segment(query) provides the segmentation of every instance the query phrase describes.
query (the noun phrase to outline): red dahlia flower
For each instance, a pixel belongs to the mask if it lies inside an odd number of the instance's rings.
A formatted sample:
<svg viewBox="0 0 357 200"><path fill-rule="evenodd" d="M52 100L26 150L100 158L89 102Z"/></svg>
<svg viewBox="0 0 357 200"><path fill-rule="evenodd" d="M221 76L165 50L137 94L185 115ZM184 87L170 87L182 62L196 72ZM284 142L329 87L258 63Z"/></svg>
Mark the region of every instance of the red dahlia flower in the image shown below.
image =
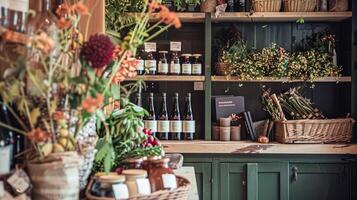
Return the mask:
<svg viewBox="0 0 357 200"><path fill-rule="evenodd" d="M109 37L105 35L101 35L98 34L91 36L87 42L85 42L81 51L81 56L85 58L94 68L101 68L113 61L112 60L112 56L115 48Z"/></svg>

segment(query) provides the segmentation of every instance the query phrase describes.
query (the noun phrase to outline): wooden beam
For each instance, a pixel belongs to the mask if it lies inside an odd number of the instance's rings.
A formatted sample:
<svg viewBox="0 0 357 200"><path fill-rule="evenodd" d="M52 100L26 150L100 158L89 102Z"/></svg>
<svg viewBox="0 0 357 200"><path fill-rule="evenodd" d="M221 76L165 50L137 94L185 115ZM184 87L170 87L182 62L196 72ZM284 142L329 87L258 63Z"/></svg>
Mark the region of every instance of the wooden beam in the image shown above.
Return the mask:
<svg viewBox="0 0 357 200"><path fill-rule="evenodd" d="M90 36L99 33L104 33L105 31L105 0L87 0L86 6L87 5L90 12L91 12L91 16L82 16L79 26L81 32L84 33L88 30L87 34L84 36L86 36L85 40L86 39ZM88 24L88 28L87 30L87 26Z"/></svg>

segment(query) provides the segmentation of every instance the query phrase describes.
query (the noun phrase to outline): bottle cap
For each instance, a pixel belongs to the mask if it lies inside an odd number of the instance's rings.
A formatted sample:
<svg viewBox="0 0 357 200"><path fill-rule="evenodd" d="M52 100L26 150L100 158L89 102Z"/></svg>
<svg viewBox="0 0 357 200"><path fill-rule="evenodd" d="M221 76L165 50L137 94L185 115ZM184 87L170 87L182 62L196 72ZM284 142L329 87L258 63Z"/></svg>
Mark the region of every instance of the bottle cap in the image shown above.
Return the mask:
<svg viewBox="0 0 357 200"><path fill-rule="evenodd" d="M98 180L100 181L98 182L107 183L115 183L124 182L125 180L125 176L121 175L117 175L109 174L108 175L104 175L100 176Z"/></svg>
<svg viewBox="0 0 357 200"><path fill-rule="evenodd" d="M168 51L160 51L157 53L168 53Z"/></svg>
<svg viewBox="0 0 357 200"><path fill-rule="evenodd" d="M191 56L196 57L201 57L203 55L201 54L194 54Z"/></svg>
<svg viewBox="0 0 357 200"><path fill-rule="evenodd" d="M189 54L182 54L182 57L188 58L193 55Z"/></svg>
<svg viewBox="0 0 357 200"><path fill-rule="evenodd" d="M147 172L146 170L136 169L129 169L127 170L123 170L122 174L126 176L136 177L140 178L138 177L143 177L143 178L147 177Z"/></svg>
<svg viewBox="0 0 357 200"><path fill-rule="evenodd" d="M150 97L154 97L154 95L151 91L149 94Z"/></svg>
<svg viewBox="0 0 357 200"><path fill-rule="evenodd" d="M175 97L178 97L180 95L177 93L175 93Z"/></svg>
<svg viewBox="0 0 357 200"><path fill-rule="evenodd" d="M187 93L187 97L191 97L191 93Z"/></svg>
<svg viewBox="0 0 357 200"><path fill-rule="evenodd" d="M166 93L164 91L162 94L163 97L166 97Z"/></svg>

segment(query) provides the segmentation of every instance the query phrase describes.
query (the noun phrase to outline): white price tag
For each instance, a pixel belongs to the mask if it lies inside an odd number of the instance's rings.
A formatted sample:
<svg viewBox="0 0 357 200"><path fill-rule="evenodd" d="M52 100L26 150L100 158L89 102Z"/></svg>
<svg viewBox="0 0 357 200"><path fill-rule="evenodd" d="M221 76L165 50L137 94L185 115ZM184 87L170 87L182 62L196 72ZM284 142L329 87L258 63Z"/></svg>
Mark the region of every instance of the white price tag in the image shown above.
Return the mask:
<svg viewBox="0 0 357 200"><path fill-rule="evenodd" d="M181 51L181 42L171 41L170 44L170 51Z"/></svg>
<svg viewBox="0 0 357 200"><path fill-rule="evenodd" d="M156 43L154 42L146 42L145 44L144 42L145 52L156 52Z"/></svg>
<svg viewBox="0 0 357 200"><path fill-rule="evenodd" d="M27 13L29 9L29 0L10 0L8 4L8 8L12 10L18 11L22 12Z"/></svg>
<svg viewBox="0 0 357 200"><path fill-rule="evenodd" d="M17 170L12 176L7 179L7 182L15 189L17 193L24 193L30 186L30 181L28 175L22 170Z"/></svg>
<svg viewBox="0 0 357 200"><path fill-rule="evenodd" d="M114 196L116 200L124 199L128 199L129 197L129 193L127 185L123 184L116 184L112 186L113 192L114 192Z"/></svg>
<svg viewBox="0 0 357 200"><path fill-rule="evenodd" d="M136 180L138 191L139 194L144 195L150 195L151 193L151 189L149 180L145 178L141 178Z"/></svg>
<svg viewBox="0 0 357 200"><path fill-rule="evenodd" d="M173 174L163 174L162 177L163 183L163 187L166 189L176 189L177 187L176 176Z"/></svg>

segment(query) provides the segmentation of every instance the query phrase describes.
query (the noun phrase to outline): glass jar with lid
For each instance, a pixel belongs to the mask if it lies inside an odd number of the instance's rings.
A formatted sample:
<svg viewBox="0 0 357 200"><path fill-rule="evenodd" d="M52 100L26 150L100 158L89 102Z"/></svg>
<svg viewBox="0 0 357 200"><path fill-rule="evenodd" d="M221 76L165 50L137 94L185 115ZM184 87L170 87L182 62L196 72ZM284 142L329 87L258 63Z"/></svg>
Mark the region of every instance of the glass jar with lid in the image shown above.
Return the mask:
<svg viewBox="0 0 357 200"><path fill-rule="evenodd" d="M149 170L152 166L152 161L154 161L163 158L160 156L150 156L146 158L148 159L144 161L143 164L143 169L147 170L149 174Z"/></svg>
<svg viewBox="0 0 357 200"><path fill-rule="evenodd" d="M161 158L163 159L159 159L151 161L151 166L148 171L149 175L150 185L151 183L151 189L153 192L155 191L167 189L175 189L177 186L176 177L173 171L169 166L169 163L170 159L168 158Z"/></svg>
<svg viewBox="0 0 357 200"><path fill-rule="evenodd" d="M167 75L169 71L169 69L167 57L168 51L159 51L159 57L158 70L158 74L161 75Z"/></svg>
<svg viewBox="0 0 357 200"><path fill-rule="evenodd" d="M149 181L147 178L147 172L146 170L136 169L127 169L129 170L124 170L122 174L125 175L126 179L125 185L126 184L127 185L129 192L129 196L132 197L140 195L147 195L151 194L150 182Z"/></svg>
<svg viewBox="0 0 357 200"><path fill-rule="evenodd" d="M124 160L123 163L123 169L142 169L143 160L144 159L139 157L137 158L129 158Z"/></svg>
<svg viewBox="0 0 357 200"><path fill-rule="evenodd" d="M201 75L202 73L202 62L201 60L202 54L193 54L192 57L193 57L192 68L192 75Z"/></svg>
<svg viewBox="0 0 357 200"><path fill-rule="evenodd" d="M145 63L145 68L148 72L151 75L155 75L157 70L157 64L156 60L154 56L154 52L152 51L148 51L147 54L146 59L144 63Z"/></svg>
<svg viewBox="0 0 357 200"><path fill-rule="evenodd" d="M96 196L103 197L114 197L113 186L113 185L120 184L124 184L125 180L125 176L114 174L116 173L108 173L110 174L100 175L96 174L95 177L95 181L92 187L92 194Z"/></svg>
<svg viewBox="0 0 357 200"><path fill-rule="evenodd" d="M170 70L170 74L173 75L179 75L181 73L181 69L179 56L177 51L173 51L171 57Z"/></svg>
<svg viewBox="0 0 357 200"><path fill-rule="evenodd" d="M192 66L190 61L190 57L193 55L189 54L182 54L183 59L182 66L182 74L185 75L191 75L192 73Z"/></svg>

